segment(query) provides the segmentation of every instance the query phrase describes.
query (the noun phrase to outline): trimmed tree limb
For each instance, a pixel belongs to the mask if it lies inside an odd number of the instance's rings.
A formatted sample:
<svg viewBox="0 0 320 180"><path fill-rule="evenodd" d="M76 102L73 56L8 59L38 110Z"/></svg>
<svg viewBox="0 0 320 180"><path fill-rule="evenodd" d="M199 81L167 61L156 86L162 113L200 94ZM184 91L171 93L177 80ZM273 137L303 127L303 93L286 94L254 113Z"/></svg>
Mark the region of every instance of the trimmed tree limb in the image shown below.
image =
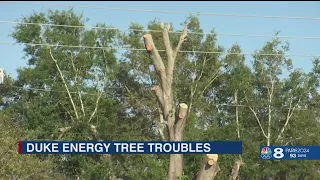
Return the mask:
<svg viewBox="0 0 320 180"><path fill-rule="evenodd" d="M186 124L188 109L188 105L184 103L180 103L179 106L179 110L177 123L175 124L174 131L175 132L174 137L174 141L183 141L183 137L184 129ZM183 160L183 155L181 154L176 154L175 157L177 162L182 164ZM177 165L176 170L177 177L182 175L182 166L178 166Z"/></svg>
<svg viewBox="0 0 320 180"><path fill-rule="evenodd" d="M61 71L56 59L53 57L52 52L50 47L49 49L50 55L56 66L61 78L63 82L69 97L69 99L72 105L75 112L76 119L79 120L79 118L76 107L73 100L68 87L64 79L64 77Z"/></svg>
<svg viewBox="0 0 320 180"><path fill-rule="evenodd" d="M220 170L219 166L217 162L218 158L218 155L216 155L212 156L217 158L215 159L209 159L210 157L210 155L205 155L202 160L200 169L197 175L196 180L213 180L215 178L217 174ZM213 165L210 165L211 164Z"/></svg>
<svg viewBox="0 0 320 180"><path fill-rule="evenodd" d="M206 155L208 159L208 164L211 166L216 164L218 159L218 155L216 154L206 154Z"/></svg>
<svg viewBox="0 0 320 180"><path fill-rule="evenodd" d="M159 54L159 53L154 44L151 34L147 34L142 37L144 37L144 41L146 49L150 56L150 57L152 60L156 70L161 79L162 83L162 87L164 88L166 87L165 82L166 84L166 78L165 67L161 57Z"/></svg>
<svg viewBox="0 0 320 180"><path fill-rule="evenodd" d="M188 110L188 105L184 103L180 103L179 106L180 107L179 110L179 116L178 114L179 119L182 119L186 117Z"/></svg>
<svg viewBox="0 0 320 180"><path fill-rule="evenodd" d="M184 103L180 103L179 106L178 120L175 126L175 140L178 141L182 141L183 139L183 134L186 123L186 119L188 111L188 105Z"/></svg>
<svg viewBox="0 0 320 180"><path fill-rule="evenodd" d="M168 69L166 70L170 71L169 67L173 66L173 53L169 37L169 35L168 31L170 30L171 26L169 24L165 24L161 23L161 27L163 36L163 39L164 43L167 56L168 62Z"/></svg>

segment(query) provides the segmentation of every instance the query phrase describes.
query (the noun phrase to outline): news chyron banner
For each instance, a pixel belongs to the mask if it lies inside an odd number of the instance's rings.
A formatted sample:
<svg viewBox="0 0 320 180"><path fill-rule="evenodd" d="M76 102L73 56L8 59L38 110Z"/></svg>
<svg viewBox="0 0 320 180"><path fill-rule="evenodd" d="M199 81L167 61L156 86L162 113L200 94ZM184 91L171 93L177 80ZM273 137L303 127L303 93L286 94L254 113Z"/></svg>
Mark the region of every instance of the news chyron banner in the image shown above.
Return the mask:
<svg viewBox="0 0 320 180"><path fill-rule="evenodd" d="M73 142L51 141L22 141L18 143L18 153L21 154L242 154L242 142L176 142L99 142Z"/></svg>
<svg viewBox="0 0 320 180"><path fill-rule="evenodd" d="M260 149L260 160L320 160L320 146L261 146Z"/></svg>

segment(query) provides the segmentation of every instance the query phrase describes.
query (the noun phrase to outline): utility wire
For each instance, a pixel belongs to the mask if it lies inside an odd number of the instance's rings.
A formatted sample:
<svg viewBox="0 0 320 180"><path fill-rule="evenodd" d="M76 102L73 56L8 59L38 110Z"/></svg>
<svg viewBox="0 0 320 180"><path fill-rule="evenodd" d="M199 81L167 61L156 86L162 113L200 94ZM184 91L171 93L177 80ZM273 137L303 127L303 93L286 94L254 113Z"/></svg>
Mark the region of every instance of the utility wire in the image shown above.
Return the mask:
<svg viewBox="0 0 320 180"><path fill-rule="evenodd" d="M147 135L139 134L128 134L120 133L122 134L118 133L120 134L116 133L108 134L103 133L99 133L99 135L112 136L125 136L123 135L130 136L145 136ZM64 132L64 134L80 135L89 135L93 133L80 133L68 132ZM49 134L61 134L61 132L44 132L43 135L44 133ZM146 128L145 130L147 130Z"/></svg>
<svg viewBox="0 0 320 180"><path fill-rule="evenodd" d="M33 25L46 26L59 27L78 28L87 28L94 29L113 30L131 31L144 32L163 32L160 30L149 30L125 28L106 27L88 26L67 25L52 24L40 23L30 23L22 22L10 21L0 20L0 23L5 24L14 24ZM205 35L209 35L226 36L230 36L235 37L233 36L246 37L256 38L271 37L276 37L273 35L263 35L243 34L237 34L217 33L204 33L188 32L188 34ZM320 37L314 37L296 36L276 36L277 38L288 39L302 39L319 40L320 38ZM176 34L181 34L181 32L177 31L169 31L169 33Z"/></svg>
<svg viewBox="0 0 320 180"><path fill-rule="evenodd" d="M300 17L280 16L272 16L254 15L234 14L211 13L196 12L192 12L172 11L155 10L145 9L135 9L115 8L100 7L86 6L65 5L61 4L51 4L34 2L30 2L12 1L0 1L0 3L11 4L26 4L30 5L51 6L60 7L77 8L94 9L98 10L113 11L121 11L142 12L154 13L171 14L182 14L186 15L193 14L205 16L216 16L227 17L248 18L253 18L274 19L282 19L301 20L320 20L320 17Z"/></svg>
<svg viewBox="0 0 320 180"><path fill-rule="evenodd" d="M51 92L67 93L67 91L61 91L46 89L36 88L26 87L10 86L11 87L19 89L32 90L38 91ZM217 106L221 106L236 107L259 108L263 108L259 106L254 106L239 104L214 104L216 103L210 105ZM100 94L96 93L89 93L81 92L81 94L93 96L97 96ZM310 110L312 109L302 108L295 108L295 110L301 111ZM283 109L290 110L288 109L292 110L294 108L280 107L274 107L274 108L279 109ZM70 92L68 93L76 94L79 92ZM133 99L140 99L142 98L140 97L136 97ZM128 98L132 99L134 98L130 97L125 97L123 98ZM103 93L101 94L105 94L107 93Z"/></svg>
<svg viewBox="0 0 320 180"><path fill-rule="evenodd" d="M60 47L79 48L98 49L112 49L117 50L122 49L130 51L146 51L146 49L131 48L121 47L103 47L85 46L81 46L65 45L55 44L57 45L52 44L32 43L23 43L5 42L0 42L0 44L9 44L14 45L18 44L23 45L40 46L55 47ZM248 56L249 55L268 56L289 56L304 57L308 57L315 58L320 57L320 55L314 55L294 54L272 54L252 53L235 53L227 52L209 51L178 51L181 53L190 53L209 54L216 54L235 55L244 55ZM165 52L165 50L157 50L160 52Z"/></svg>

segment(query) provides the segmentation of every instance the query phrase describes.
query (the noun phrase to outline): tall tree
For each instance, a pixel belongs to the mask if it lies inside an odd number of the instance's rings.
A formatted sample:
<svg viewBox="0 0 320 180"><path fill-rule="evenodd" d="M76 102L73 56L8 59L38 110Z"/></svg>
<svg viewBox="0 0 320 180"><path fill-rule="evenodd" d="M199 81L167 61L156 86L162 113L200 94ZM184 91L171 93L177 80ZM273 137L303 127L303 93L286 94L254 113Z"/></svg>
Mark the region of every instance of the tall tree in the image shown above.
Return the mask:
<svg viewBox="0 0 320 180"><path fill-rule="evenodd" d="M27 43L24 49L29 66L18 71L18 79L14 85L20 87L17 92L20 98L13 107L15 112L16 120L24 124L26 128L35 131L35 137L42 139L84 139L88 140L117 139L121 137L127 140L132 138L132 133L149 136L150 128L145 128L146 123L145 118L133 112L128 116L125 105L119 105L126 97L124 92L126 84L122 79L130 82L131 75L127 73L125 67L120 67L115 48L119 41L119 32L101 24L89 30L84 28L85 22L82 15L77 15L71 10L68 11L50 11L46 13L35 13L22 19L22 24L17 25L12 36L20 43ZM74 175L81 175L81 168L85 168L83 161L93 159L83 156L71 157L67 156L66 163L59 162L63 166L62 171L69 171ZM103 174L111 174L117 171L113 169ZM42 25L40 24L54 24L54 26ZM108 162L113 161L107 156ZM77 26L69 27L63 25ZM145 129L140 130L140 126ZM90 164L95 164L92 160ZM68 167L63 165L68 163ZM136 116L131 118L132 114Z"/></svg>
<svg viewBox="0 0 320 180"><path fill-rule="evenodd" d="M293 161L287 163L266 161L262 162L257 160L257 147L262 144L291 145L313 145L319 143L319 118L319 95L317 91L319 79L319 61L315 60L312 72L306 73L291 68L290 60L285 56L289 46L280 47L281 41L275 37L255 53L252 70L246 63L245 56L241 55L241 45L234 45L224 55L224 48L218 45L215 32L204 35L197 17L191 16L187 18L184 29L175 34L172 25L163 24L156 20L149 23L148 30L143 30L143 26L132 22L129 32L121 33L100 23L93 29L84 29L85 19L71 11L50 11L46 13L35 13L22 19L25 24L17 25L12 35L18 42L27 43L24 49L29 66L18 70L18 80L13 80L6 76L4 87L0 87L2 110L22 128L26 128L30 139L99 140L140 140L187 141L242 140L244 152L241 156L223 155L213 155L172 155L168 158L163 155L74 156L41 157L47 160L42 164L55 170L54 164L59 166L58 171L69 178L100 179L111 179L117 177L128 179L164 179L167 173L167 179L215 179L235 179L239 178L250 179L281 178L298 179L304 176L312 180L318 178L319 163L315 162L298 163ZM120 44L128 49L122 54L116 50ZM288 78L283 79L283 66L289 70ZM8 134L14 134L8 127ZM38 159L30 159L36 163Z"/></svg>

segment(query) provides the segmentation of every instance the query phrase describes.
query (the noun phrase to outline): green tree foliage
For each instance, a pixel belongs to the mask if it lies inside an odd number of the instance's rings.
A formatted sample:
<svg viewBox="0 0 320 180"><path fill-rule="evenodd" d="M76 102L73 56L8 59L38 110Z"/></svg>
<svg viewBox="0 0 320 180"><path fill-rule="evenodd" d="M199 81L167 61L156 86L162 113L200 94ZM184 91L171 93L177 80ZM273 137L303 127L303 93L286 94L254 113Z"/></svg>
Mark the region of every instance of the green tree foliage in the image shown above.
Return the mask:
<svg viewBox="0 0 320 180"><path fill-rule="evenodd" d="M59 173L56 166L51 160L51 158L43 159L38 158L33 155L20 155L17 153L18 141L27 140L30 138L29 133L24 130L22 130L11 122L10 118L3 112L0 113L0 144L1 142L0 151L1 156L0 161L1 164L0 173L1 178L6 179L56 179L61 180L66 178L63 174Z"/></svg>
<svg viewBox="0 0 320 180"><path fill-rule="evenodd" d="M169 157L162 155L75 156L25 156L16 154L16 142L24 139L67 140L101 140L156 141L168 138L166 132L161 138L161 132L165 132L166 126L160 122L159 107L151 88L159 83L150 58L146 51L127 50L123 52L118 50L119 46L136 49L145 49L141 36L150 32L158 50L165 50L161 32L148 30L161 30L159 21L150 21L146 30L139 24L132 22L127 33L122 33L104 24L97 24L96 28L88 29L83 27L87 21L82 15L75 14L72 10L66 11L50 11L46 13L34 13L19 20L30 24L18 24L11 36L18 42L49 45L25 45L24 51L27 67L18 69L18 76L16 80L6 77L4 85L0 86L0 97L1 115L0 124L2 145L0 151L2 155L0 171L1 178L64 179L80 177L80 179L107 179L118 177L125 179L166 179ZM272 162L259 160L259 145L320 145L319 130L319 83L320 71L319 60L315 59L312 71L307 73L293 67L291 61L286 55L289 49L289 43L283 44L276 35L253 54L252 69L247 62L247 56L241 55L241 47L238 43L227 49L218 44L214 29L209 35L204 35L198 18L190 15L184 23L188 25L187 40L182 46L175 65L173 85L175 103L183 102L189 105L190 110L184 135L185 141L242 140L244 153L241 157L246 165L240 167L239 179L319 179L320 164L316 161L286 161ZM184 175L182 179L192 179L199 171L201 155L185 155L184 160ZM218 159L220 170L217 179L230 179L230 170L239 156L223 155ZM170 33L171 44L176 47L181 33ZM288 77L282 78L284 71L290 72ZM58 26L39 25L32 23L53 24ZM166 57L166 52L160 51L161 57ZM220 52L222 53L198 53L200 52ZM67 27L62 25L78 26Z"/></svg>

